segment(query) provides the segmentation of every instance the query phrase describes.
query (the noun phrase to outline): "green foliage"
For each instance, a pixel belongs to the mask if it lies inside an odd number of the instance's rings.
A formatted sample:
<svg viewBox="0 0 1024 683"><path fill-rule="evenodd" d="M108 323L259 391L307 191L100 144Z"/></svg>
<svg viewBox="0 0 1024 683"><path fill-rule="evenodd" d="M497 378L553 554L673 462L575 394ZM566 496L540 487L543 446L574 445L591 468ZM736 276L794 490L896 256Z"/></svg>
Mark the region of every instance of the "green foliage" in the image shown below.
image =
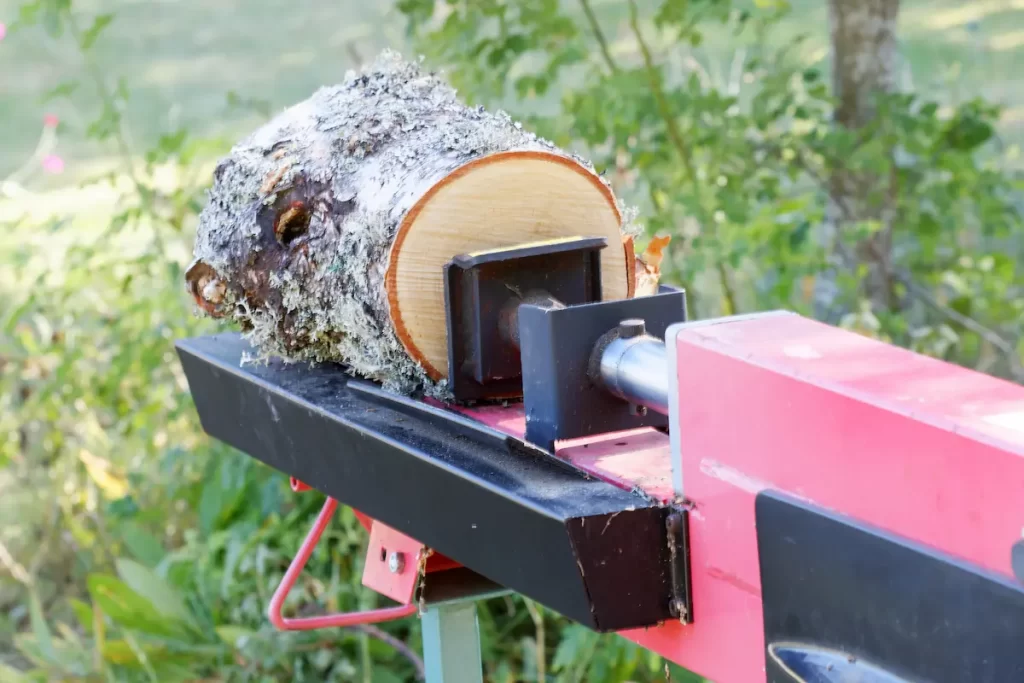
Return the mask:
<svg viewBox="0 0 1024 683"><path fill-rule="evenodd" d="M947 111L913 93L878 96L876 119L856 132L832 125L832 97L822 73L802 49L805 38L777 39L774 32L789 9L787 2L759 1L750 6L717 1L665 0L645 16L634 1L615 3L474 0L448 3L406 2L400 5L427 61L446 70L468 98L489 105L503 104L547 137L592 159L624 198L639 206L649 234L673 236L664 276L685 286L700 316L783 307L814 315L953 361L1022 380L1019 346L1024 295L1019 265L1024 245L1019 181L998 162L994 140L999 108L975 99ZM881 269L882 292L865 290L865 277ZM834 183L856 181L856 206ZM871 244L884 245L877 253L864 253Z"/></svg>
<svg viewBox="0 0 1024 683"><path fill-rule="evenodd" d="M134 152L120 115L131 101L129 85L95 60L93 48L113 16L83 17L66 2L39 0L23 5L17 30L46 30L50 37L78 50L84 70L47 94L50 100L88 91L96 106L77 128L61 123L65 132L105 143L120 157L120 167L88 181L79 192L85 197L99 196L102 209L39 219L31 204L4 226L0 283L0 487L4 491L0 547L14 582L0 572L0 632L14 636L15 650L0 644L0 680L176 681L217 677L221 680L409 680L414 665L390 647L357 631L335 636L276 633L265 620L266 603L317 508L315 495L294 503L281 476L203 437L173 347L173 340L215 329L197 317L181 284L213 159L227 150L228 141L193 137L186 126L164 131L151 149ZM358 583L363 533L349 512L324 537L330 552L317 553L289 601L289 611L319 603L329 609L365 609L376 599ZM415 624L397 624L389 629L399 638L415 638Z"/></svg>
<svg viewBox="0 0 1024 683"><path fill-rule="evenodd" d="M173 340L214 329L196 316L180 285L212 160L227 149L228 140L195 138L188 121L165 131L147 150L133 150L122 115L132 103L132 86L94 56L116 15L85 15L68 0L29 0L11 30L32 31L75 51L82 70L47 92L46 101L90 95L95 109L61 130L105 144L120 160L120 168L88 182L81 193L105 196L110 210L32 212L8 220L0 237L0 401L0 560L0 681L349 680L411 680L416 664L376 634L354 629L326 634L278 633L267 624L264 607L321 503L317 496L293 497L278 474L202 436L173 348ZM666 0L643 11L633 2L530 0L398 0L411 34L432 64L445 67L467 101L508 107L542 134L595 160L621 195L639 207L649 233L674 237L663 267L667 278L686 285L699 316L787 306L932 354L1006 376L1021 376L1021 182L999 164L996 107L972 100L947 110L911 92L878 98L876 119L857 132L835 127L826 79L796 40L774 38L786 2L761 0L743 8L714 0ZM480 613L487 680L665 680L664 662L621 638L597 635L516 597L491 601ZM329 529L285 609L366 610L378 599L359 584L365 535L348 510ZM418 623L408 620L382 626L382 632L418 648ZM270 116L269 103L226 92L228 108ZM882 296L865 290L861 281L872 270L882 273ZM834 192L839 181L865 188L851 195ZM671 666L674 681L696 680Z"/></svg>
<svg viewBox="0 0 1024 683"><path fill-rule="evenodd" d="M62 29L52 35L78 48L85 70L46 95L51 99L90 92L96 108L74 133L103 142L120 155L121 167L86 183L81 192L112 196L109 211L70 217L56 215L42 224L29 213L5 226L0 301L0 483L5 495L4 519L19 509L18 523L0 528L0 544L16 564L14 584L0 574L0 632L13 634L13 650L0 644L0 680L181 681L203 679L234 681L406 681L414 678L417 663L373 632L279 633L266 622L265 606L322 502L319 496L292 497L282 476L202 436L173 347L173 340L214 329L196 316L180 282L189 257L195 221L214 158L226 150L226 141L193 138L187 125L164 131L149 150L132 150L121 113L131 101L130 85L95 60L93 46L108 18L86 18L48 0L26 4L20 31L45 18ZM559 638L560 619L513 597L481 609L481 632L489 681L547 680L576 681L595 673L651 680L663 674L662 662L628 642L574 630ZM380 600L359 583L366 537L351 511L345 511L326 533L285 607L287 613L369 609ZM420 639L416 619L381 625L381 632L408 644L415 659ZM266 104L228 93L228 106L266 111Z"/></svg>

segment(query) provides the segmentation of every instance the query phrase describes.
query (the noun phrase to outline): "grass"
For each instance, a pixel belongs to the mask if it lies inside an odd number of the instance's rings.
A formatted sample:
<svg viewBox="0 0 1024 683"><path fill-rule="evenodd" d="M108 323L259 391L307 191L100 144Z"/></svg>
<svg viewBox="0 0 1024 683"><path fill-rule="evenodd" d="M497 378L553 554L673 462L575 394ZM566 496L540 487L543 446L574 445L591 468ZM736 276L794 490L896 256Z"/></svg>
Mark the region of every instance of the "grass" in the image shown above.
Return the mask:
<svg viewBox="0 0 1024 683"><path fill-rule="evenodd" d="M308 96L318 86L339 81L347 70L387 45L407 50L403 21L391 2L318 2L314 0L231 0L201 1L75 0L85 13L114 12L115 19L94 47L97 62L109 69L109 78L123 77L132 89L124 114L136 148L146 148L164 133L184 125L200 135L221 135L233 140L258 125L266 114L228 104L227 93L234 92L241 101L257 101L273 112ZM980 94L1005 104L1004 131L1013 142L1024 141L1024 96L1015 67L1024 61L1024 0L977 0L971 3L917 0L903 3L900 29L911 80L917 88L951 102ZM34 147L45 112L58 113L64 125L59 151L68 162L65 176L38 180L44 190L71 183L108 166L110 150L85 141L81 133L95 112L85 84L67 101L45 101L46 93L80 73L80 58L29 31L12 31L0 45L0 65L5 75L0 86L0 178L18 166ZM793 0L794 12L778 39L804 31L812 36L810 57L820 59L827 57L826 4L820 0ZM595 8L612 36L625 36L625 4L615 0L594 0ZM0 0L0 20L9 24L16 18L20 0ZM613 48L631 50L630 44L613 42Z"/></svg>
<svg viewBox="0 0 1024 683"><path fill-rule="evenodd" d="M139 150L152 144L160 135L184 125L202 136L223 134L233 139L258 124L262 114L227 104L227 93L234 92L242 99L264 101L272 112L306 97L318 86L339 81L360 57L368 57L386 45L401 44L403 25L388 3L260 0L170 1L76 0L75 7L86 13L114 12L115 18L94 46L96 62L108 69L110 79L123 78L132 91L124 115ZM46 111L58 114L65 125L60 151L68 161L68 180L75 180L104 164L110 151L83 140L81 133L95 113L87 82L67 101L43 101L47 93L68 79L80 78L80 58L71 51L57 50L52 41L40 40L38 29L11 32L0 45L0 63L5 73L0 86L0 120L3 124L0 178L17 166L33 149ZM0 0L0 21L11 23L17 15L19 0Z"/></svg>

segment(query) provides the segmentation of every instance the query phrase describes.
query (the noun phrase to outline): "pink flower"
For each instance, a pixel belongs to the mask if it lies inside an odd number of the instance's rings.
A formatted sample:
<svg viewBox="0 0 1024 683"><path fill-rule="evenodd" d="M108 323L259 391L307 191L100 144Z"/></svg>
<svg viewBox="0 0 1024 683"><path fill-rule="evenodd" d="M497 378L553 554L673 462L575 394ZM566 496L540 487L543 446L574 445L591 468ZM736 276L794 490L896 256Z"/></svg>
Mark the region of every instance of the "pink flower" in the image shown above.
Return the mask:
<svg viewBox="0 0 1024 683"><path fill-rule="evenodd" d="M7 29L6 25L2 22L0 22L0 41L1 41L5 38Z"/></svg>
<svg viewBox="0 0 1024 683"><path fill-rule="evenodd" d="M48 173L55 174L61 174L64 170L65 164L63 159L56 155L51 154L44 158L41 163L43 170Z"/></svg>
<svg viewBox="0 0 1024 683"><path fill-rule="evenodd" d="M57 115L51 114L46 114L43 119L45 127L50 128L56 128L59 123L59 119Z"/></svg>

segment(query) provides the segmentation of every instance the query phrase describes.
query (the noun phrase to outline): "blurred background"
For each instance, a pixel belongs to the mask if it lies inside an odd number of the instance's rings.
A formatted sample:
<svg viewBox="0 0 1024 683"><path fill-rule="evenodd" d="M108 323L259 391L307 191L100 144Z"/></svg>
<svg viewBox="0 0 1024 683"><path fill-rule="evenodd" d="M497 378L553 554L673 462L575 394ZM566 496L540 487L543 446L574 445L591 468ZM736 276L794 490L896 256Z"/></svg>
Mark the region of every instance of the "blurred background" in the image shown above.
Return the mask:
<svg viewBox="0 0 1024 683"><path fill-rule="evenodd" d="M445 72L467 102L506 110L544 136L591 159L639 214L647 234L672 237L661 264L664 280L687 287L694 313L702 317L783 307L1013 381L1021 381L1024 223L1021 145L1024 140L1024 0L746 0L399 0L395 2L289 0L0 0L0 681L409 681L419 675L419 631L415 619L359 630L282 634L267 625L263 609L321 502L319 495L291 496L284 477L202 435L172 348L173 339L216 329L196 315L181 286L198 215L216 158L269 117L391 46ZM490 681L649 681L697 679L615 636L598 636L520 598L496 599L480 608L486 673ZM288 604L310 611L369 608L378 599L359 585L365 538L348 511L330 529Z"/></svg>

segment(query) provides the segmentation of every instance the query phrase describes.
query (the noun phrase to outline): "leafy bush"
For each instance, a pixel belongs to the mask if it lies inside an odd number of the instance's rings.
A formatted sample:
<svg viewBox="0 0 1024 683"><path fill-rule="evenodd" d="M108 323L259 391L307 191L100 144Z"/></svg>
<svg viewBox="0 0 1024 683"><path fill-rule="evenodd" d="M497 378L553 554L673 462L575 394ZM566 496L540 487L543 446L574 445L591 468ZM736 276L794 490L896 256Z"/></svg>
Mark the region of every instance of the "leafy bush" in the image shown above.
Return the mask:
<svg viewBox="0 0 1024 683"><path fill-rule="evenodd" d="M504 104L544 135L591 158L625 198L638 205L650 234L671 235L666 277L685 286L699 316L784 307L991 373L1023 380L1019 345L1024 296L1019 268L1024 241L1020 180L1002 167L993 144L999 108L975 99L947 111L913 93L879 95L875 120L856 132L832 124L833 100L823 76L801 49L807 37L774 37L789 8L785 0L761 0L752 6L713 0L664 0L649 17L640 12L637 1L603 4L604 24L589 0L565 3L548 0L448 2L402 0L398 5L429 64L444 68L466 98L488 105ZM886 220L858 220L861 212L837 199L831 185L841 175L872 182L868 201ZM862 285L871 267L883 270L884 297L868 297ZM864 245L885 247L864 255Z"/></svg>
<svg viewBox="0 0 1024 683"><path fill-rule="evenodd" d="M87 136L117 152L121 167L88 182L81 192L104 196L113 209L39 218L32 210L5 223L0 281L0 485L4 524L0 530L0 563L12 579L0 586L0 680L408 680L416 675L419 635L415 619L362 630L305 634L275 633L263 615L269 596L319 507L320 496L292 497L280 475L202 436L173 348L173 340L213 329L194 315L180 284L212 159L227 149L227 141L196 139L187 128L169 130L143 154L132 149L121 118L133 90L92 55L114 15L85 16L67 0L31 0L23 5L16 27L74 48L84 69L50 95L90 92L95 109L90 124L61 134ZM548 138L592 157L621 193L640 207L650 233L672 235L667 278L685 284L700 316L785 306L988 371L1019 377L1021 220L1018 181L1001 168L991 147L998 110L981 101L968 102L948 111L907 93L881 98L876 121L855 134L832 125L829 89L794 41L772 40L786 6L767 0L746 11L708 0L667 0L651 15L631 3L559 3L554 0L399 0L414 39L432 64L446 66L468 100L507 106ZM592 633L519 598L492 600L480 611L485 663L489 680L658 680L666 675L661 659L621 639ZM288 604L330 610L368 609L378 600L359 583L365 537L349 511L331 527ZM855 221L830 199L829 183L839 173L879 179L886 221ZM883 261L887 296L880 303L860 288L863 273ZM718 70L696 50L704 42L735 47ZM877 234L887 235L885 258L859 252ZM834 244L822 228L831 221L840 227Z"/></svg>

